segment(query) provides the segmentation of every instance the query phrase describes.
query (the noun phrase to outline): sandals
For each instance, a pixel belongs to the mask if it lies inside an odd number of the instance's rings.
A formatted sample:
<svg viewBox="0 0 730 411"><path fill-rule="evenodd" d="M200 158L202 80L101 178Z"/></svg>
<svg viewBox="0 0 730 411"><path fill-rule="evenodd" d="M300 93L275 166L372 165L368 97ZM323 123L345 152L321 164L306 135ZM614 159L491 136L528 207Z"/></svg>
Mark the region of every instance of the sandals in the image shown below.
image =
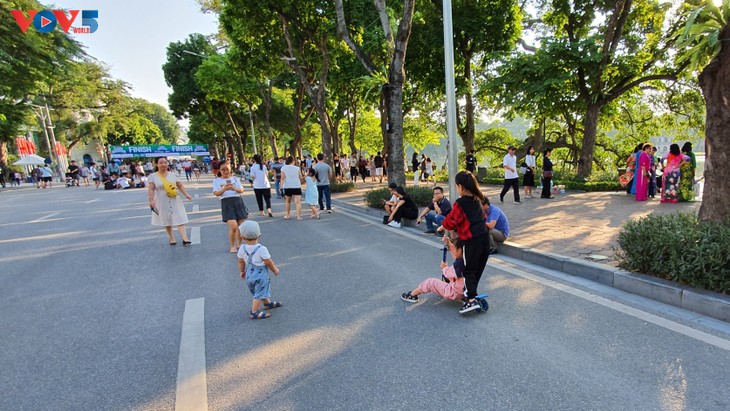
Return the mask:
<svg viewBox="0 0 730 411"><path fill-rule="evenodd" d="M249 318L253 320L258 319L265 319L270 317L272 315L268 313L268 312L260 310L254 312L253 311L249 313Z"/></svg>
<svg viewBox="0 0 730 411"><path fill-rule="evenodd" d="M272 301L269 303L264 303L263 305L265 310L281 307L282 305L282 303L280 302Z"/></svg>

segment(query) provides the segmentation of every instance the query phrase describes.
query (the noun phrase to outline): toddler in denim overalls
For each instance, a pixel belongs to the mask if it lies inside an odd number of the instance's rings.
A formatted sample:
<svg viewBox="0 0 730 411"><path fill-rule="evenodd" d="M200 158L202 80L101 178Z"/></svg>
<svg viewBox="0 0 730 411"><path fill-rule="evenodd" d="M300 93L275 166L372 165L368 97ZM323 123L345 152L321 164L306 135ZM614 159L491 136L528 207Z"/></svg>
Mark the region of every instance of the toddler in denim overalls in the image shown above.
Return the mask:
<svg viewBox="0 0 730 411"><path fill-rule="evenodd" d="M277 276L280 272L272 260L268 250L265 246L257 243L261 234L259 225L254 221L246 221L239 226L239 230L245 242L238 250L238 263L241 278L246 280L249 289L253 297L252 306L249 316L250 319L264 319L270 317L270 313L264 310L281 307L282 303L270 300L270 272Z"/></svg>

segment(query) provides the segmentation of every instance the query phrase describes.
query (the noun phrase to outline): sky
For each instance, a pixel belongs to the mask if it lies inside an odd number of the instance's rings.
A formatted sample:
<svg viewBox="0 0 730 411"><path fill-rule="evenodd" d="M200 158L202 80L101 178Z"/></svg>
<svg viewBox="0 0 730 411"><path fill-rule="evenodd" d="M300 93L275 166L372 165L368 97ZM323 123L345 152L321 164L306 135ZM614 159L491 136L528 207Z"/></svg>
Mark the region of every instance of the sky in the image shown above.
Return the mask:
<svg viewBox="0 0 730 411"><path fill-rule="evenodd" d="M203 14L194 0L41 0L41 3L53 8L81 10L98 10L98 28L96 32L88 34L68 34L85 45L87 53L110 67L112 76L132 85L131 95L168 107L167 97L170 90L165 83L162 68L166 58L166 48L169 43L183 40L193 33L211 34L217 32L217 18L214 14ZM81 27L81 14L71 26Z"/></svg>

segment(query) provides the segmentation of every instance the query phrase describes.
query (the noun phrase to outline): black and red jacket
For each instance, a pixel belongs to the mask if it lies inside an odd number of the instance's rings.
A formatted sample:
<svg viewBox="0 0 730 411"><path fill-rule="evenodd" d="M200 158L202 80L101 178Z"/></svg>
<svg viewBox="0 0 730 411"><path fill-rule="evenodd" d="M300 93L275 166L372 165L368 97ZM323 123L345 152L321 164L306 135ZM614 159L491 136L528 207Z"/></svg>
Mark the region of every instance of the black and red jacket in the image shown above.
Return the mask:
<svg viewBox="0 0 730 411"><path fill-rule="evenodd" d="M485 217L479 200L473 197L467 196L461 196L454 204L452 210L441 225L448 230L456 230L459 238L464 242L488 233L488 229L485 224Z"/></svg>

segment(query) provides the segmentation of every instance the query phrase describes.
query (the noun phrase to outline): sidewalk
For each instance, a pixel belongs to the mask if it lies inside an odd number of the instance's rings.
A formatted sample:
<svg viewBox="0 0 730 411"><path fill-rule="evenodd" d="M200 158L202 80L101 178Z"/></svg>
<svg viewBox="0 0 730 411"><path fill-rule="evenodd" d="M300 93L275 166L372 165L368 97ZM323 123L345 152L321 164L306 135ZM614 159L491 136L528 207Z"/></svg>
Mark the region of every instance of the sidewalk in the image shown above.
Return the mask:
<svg viewBox="0 0 730 411"><path fill-rule="evenodd" d="M561 255L617 266L612 250L622 226L626 221L643 217L653 212L660 213L670 213L678 211L697 211L702 202L680 203L674 204L660 203L658 197L645 202L636 202L634 197L622 192L596 192L590 193L569 191L564 194L556 194L553 200L539 199L539 192L534 198L524 198L524 191L520 193L522 204L515 204L512 190L506 195L504 204L498 201L502 186L481 185L483 193L488 196L492 204L503 210L510 222L510 233L508 241L529 247ZM354 192L333 194L334 198L356 206L365 207L364 194L371 189L386 187L385 183L381 184L359 182ZM444 183L436 183L444 188L448 198L448 186Z"/></svg>

